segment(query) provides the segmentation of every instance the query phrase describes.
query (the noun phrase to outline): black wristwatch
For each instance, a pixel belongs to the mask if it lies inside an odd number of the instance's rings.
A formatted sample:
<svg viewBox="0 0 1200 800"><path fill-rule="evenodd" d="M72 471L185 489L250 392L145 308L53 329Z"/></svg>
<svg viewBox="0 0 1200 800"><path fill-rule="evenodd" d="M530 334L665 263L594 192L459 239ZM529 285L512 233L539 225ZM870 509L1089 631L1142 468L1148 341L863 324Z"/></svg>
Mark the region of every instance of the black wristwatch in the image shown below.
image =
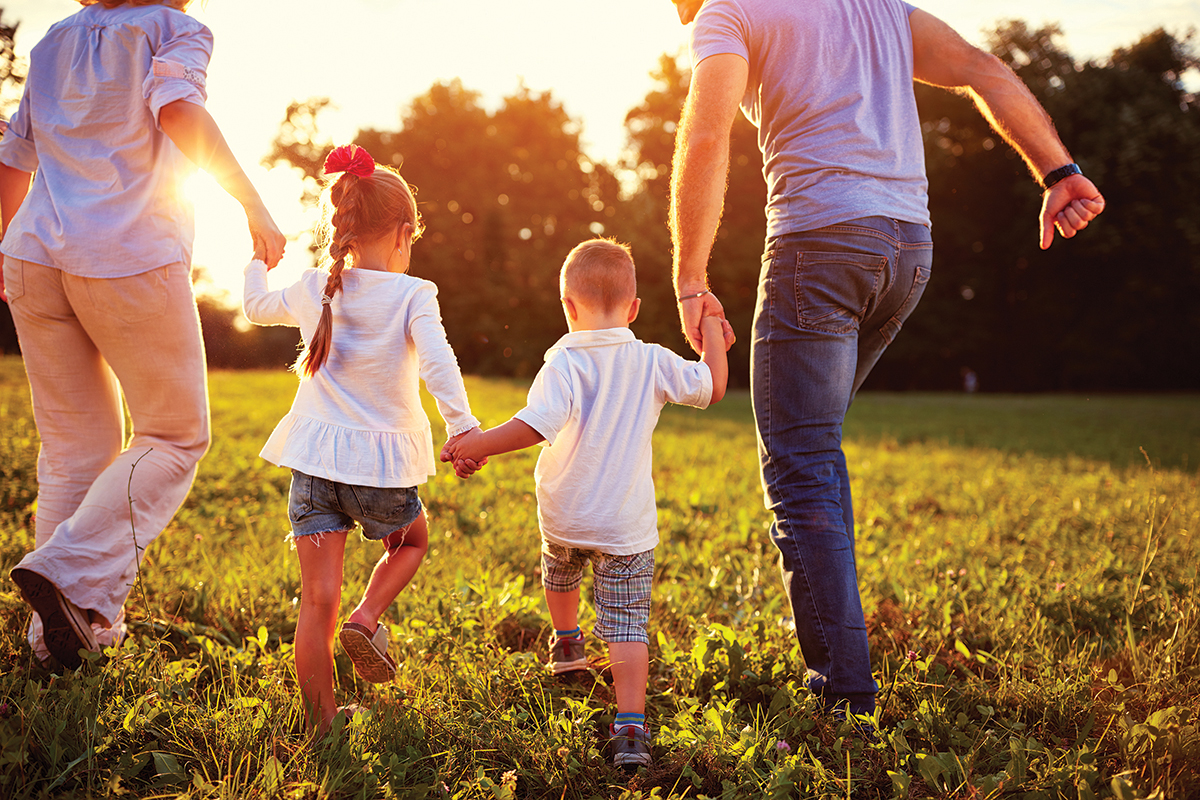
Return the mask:
<svg viewBox="0 0 1200 800"><path fill-rule="evenodd" d="M1041 184L1044 191L1048 190L1057 183L1072 175L1082 174L1082 171L1076 163L1071 163L1058 168L1046 174L1043 178Z"/></svg>

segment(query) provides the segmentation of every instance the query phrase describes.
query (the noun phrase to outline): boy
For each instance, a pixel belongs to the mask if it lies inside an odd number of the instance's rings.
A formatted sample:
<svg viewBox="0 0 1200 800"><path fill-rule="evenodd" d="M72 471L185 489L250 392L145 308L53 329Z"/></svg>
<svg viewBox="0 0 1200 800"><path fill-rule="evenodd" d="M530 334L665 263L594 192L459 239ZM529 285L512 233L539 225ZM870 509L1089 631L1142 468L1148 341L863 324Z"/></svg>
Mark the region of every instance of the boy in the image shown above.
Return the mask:
<svg viewBox="0 0 1200 800"><path fill-rule="evenodd" d="M583 565L592 562L596 611L595 635L607 642L618 708L610 739L614 765L627 768L651 763L649 733L645 721L645 697L648 674L648 625L655 547L658 542L654 488L651 476L651 437L662 406L668 401L702 408L723 398L727 381L725 327L729 324L714 316L702 320L703 361L690 362L658 345L639 342L628 328L639 311L634 265L628 248L611 240L595 239L580 244L568 256L560 273L560 290L569 332L550 349L529 393L527 406L503 425L447 446L442 459L453 459L460 478L468 476L490 456L546 442L535 471L545 596L555 630L548 667L555 675L587 667L577 615Z"/></svg>

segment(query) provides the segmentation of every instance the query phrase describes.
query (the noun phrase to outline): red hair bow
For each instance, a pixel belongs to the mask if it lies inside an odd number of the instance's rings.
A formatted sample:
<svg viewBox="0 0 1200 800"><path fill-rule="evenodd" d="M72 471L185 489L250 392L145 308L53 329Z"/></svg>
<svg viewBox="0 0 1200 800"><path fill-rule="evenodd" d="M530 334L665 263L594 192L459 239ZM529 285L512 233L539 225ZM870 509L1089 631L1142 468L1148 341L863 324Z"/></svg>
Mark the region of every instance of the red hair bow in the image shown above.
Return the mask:
<svg viewBox="0 0 1200 800"><path fill-rule="evenodd" d="M324 172L328 175L345 172L361 178L371 176L375 169L374 159L368 154L366 150L353 144L336 147L327 157L323 165Z"/></svg>

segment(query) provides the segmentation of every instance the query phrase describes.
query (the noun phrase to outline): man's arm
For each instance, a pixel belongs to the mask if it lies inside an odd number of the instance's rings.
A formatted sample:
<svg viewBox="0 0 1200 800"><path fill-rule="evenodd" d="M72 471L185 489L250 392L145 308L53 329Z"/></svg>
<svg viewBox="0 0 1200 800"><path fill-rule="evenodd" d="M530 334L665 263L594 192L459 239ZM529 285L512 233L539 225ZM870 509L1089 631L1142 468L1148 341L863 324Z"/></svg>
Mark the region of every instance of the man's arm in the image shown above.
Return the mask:
<svg viewBox="0 0 1200 800"><path fill-rule="evenodd" d="M282 256L286 240L275 224L255 188L243 171L226 142L217 124L205 108L184 100L177 100L162 107L159 113L159 124L165 133L186 156L216 179L220 186L244 207L252 237L254 252L270 267L274 267Z"/></svg>
<svg viewBox="0 0 1200 800"><path fill-rule="evenodd" d="M914 78L924 83L961 91L971 98L992 127L1020 154L1039 183L1049 173L1074 161L1057 135L1050 118L1027 87L1000 59L969 44L950 27L934 16L918 8L909 17L914 49ZM1040 217L1042 250L1051 246L1055 225L1064 238L1071 238L1104 209L1104 199L1091 181L1080 175L1073 175L1060 181L1044 194Z"/></svg>
<svg viewBox="0 0 1200 800"><path fill-rule="evenodd" d="M749 64L738 55L722 54L703 59L695 68L677 132L672 172L670 222L674 252L673 271L677 298L686 298L679 303L684 332L692 346L699 353L703 350L699 324L701 317L707 314L724 317L723 308L715 296L707 291L707 264L722 212L729 160L730 132L747 84Z"/></svg>
<svg viewBox="0 0 1200 800"><path fill-rule="evenodd" d="M2 239L18 209L23 202L30 186L32 175L4 164L0 162L0 239ZM3 273L0 269L0 300L7 302L7 296L4 290ZM3 264L3 256L0 254L0 268Z"/></svg>

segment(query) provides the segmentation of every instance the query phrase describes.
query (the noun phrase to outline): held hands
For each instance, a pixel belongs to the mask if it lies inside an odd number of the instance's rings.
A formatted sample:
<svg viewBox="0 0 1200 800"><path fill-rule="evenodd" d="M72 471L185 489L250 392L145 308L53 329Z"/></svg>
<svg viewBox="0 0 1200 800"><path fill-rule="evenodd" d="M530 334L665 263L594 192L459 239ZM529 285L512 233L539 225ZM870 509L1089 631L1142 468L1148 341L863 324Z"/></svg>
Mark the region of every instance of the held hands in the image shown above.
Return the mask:
<svg viewBox="0 0 1200 800"><path fill-rule="evenodd" d="M440 461L445 462L453 462L456 476L462 479L468 478L482 467L487 464L488 459L478 446L482 431L478 426L459 435L449 438L440 453Z"/></svg>
<svg viewBox="0 0 1200 800"><path fill-rule="evenodd" d="M261 203L247 205L245 209L254 248L253 258L264 262L269 269L274 268L279 262L283 255L286 244L286 238L278 228L267 210Z"/></svg>
<svg viewBox="0 0 1200 800"><path fill-rule="evenodd" d="M1054 229L1057 228L1061 236L1068 239L1088 226L1089 222L1105 209L1105 201L1095 185L1083 175L1073 175L1058 182L1045 192L1040 216L1041 232L1040 248L1044 250L1049 248L1054 238Z"/></svg>
<svg viewBox="0 0 1200 800"><path fill-rule="evenodd" d="M680 290L678 296L686 298L678 303L683 332L690 344L697 354L702 354L702 336L700 328L701 318L711 316L719 318L722 324L722 331L726 350L727 352L736 340L732 327L726 319L721 303L711 291L695 296L697 292Z"/></svg>

